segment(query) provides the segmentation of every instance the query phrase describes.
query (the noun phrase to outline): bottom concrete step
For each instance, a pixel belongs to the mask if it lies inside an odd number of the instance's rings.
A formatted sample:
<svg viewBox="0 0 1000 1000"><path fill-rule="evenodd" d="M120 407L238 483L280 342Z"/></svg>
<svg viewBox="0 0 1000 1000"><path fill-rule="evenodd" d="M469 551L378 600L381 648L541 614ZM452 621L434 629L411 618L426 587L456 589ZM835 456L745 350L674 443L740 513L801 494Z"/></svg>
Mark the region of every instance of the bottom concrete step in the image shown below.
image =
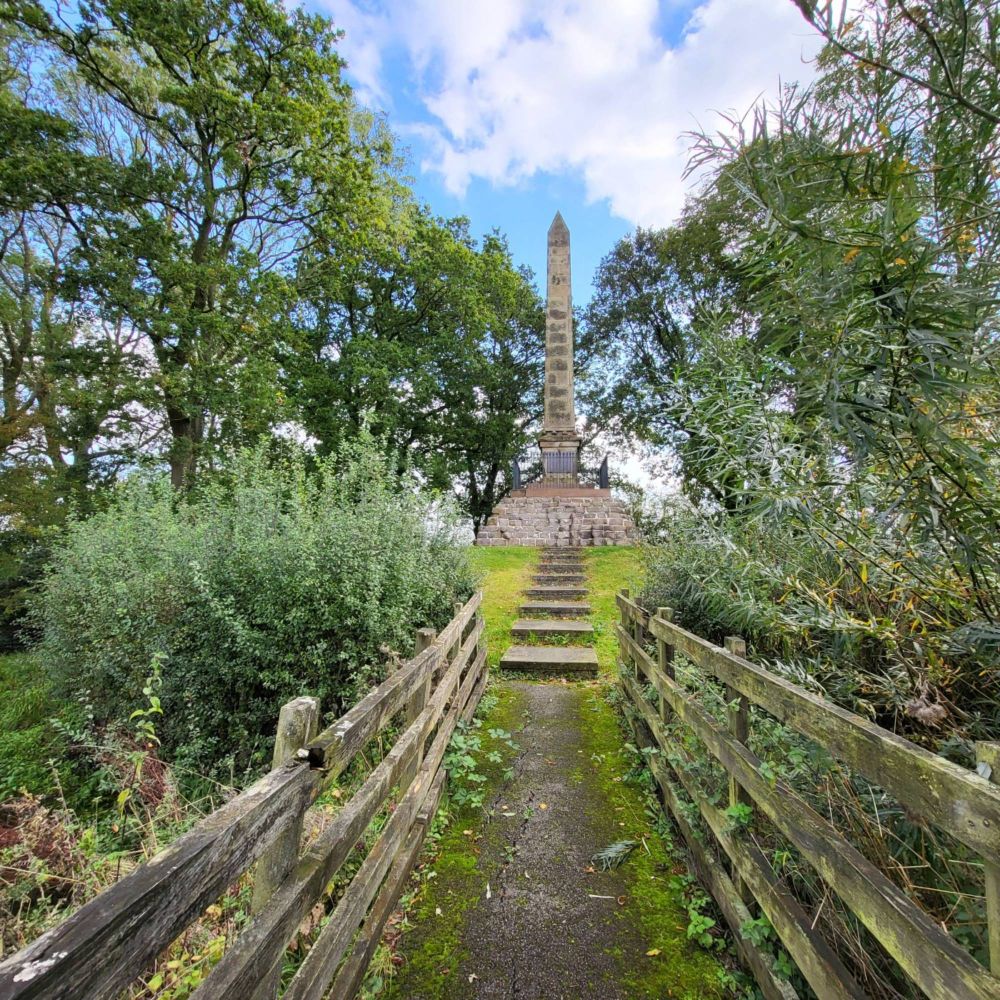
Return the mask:
<svg viewBox="0 0 1000 1000"><path fill-rule="evenodd" d="M571 618L589 615L591 611L591 605L587 602L559 600L541 600L526 602L520 605L519 609L522 614L534 617L545 615L556 617L567 617Z"/></svg>
<svg viewBox="0 0 1000 1000"><path fill-rule="evenodd" d="M511 646L504 654L500 662L501 669L505 670L541 673L553 676L569 676L596 677L598 670L598 662L595 650L589 647L517 646Z"/></svg>
<svg viewBox="0 0 1000 1000"><path fill-rule="evenodd" d="M592 625L586 621L567 619L519 619L512 624L511 633L514 638L544 637L567 637L579 639L588 639L592 637L594 630Z"/></svg>

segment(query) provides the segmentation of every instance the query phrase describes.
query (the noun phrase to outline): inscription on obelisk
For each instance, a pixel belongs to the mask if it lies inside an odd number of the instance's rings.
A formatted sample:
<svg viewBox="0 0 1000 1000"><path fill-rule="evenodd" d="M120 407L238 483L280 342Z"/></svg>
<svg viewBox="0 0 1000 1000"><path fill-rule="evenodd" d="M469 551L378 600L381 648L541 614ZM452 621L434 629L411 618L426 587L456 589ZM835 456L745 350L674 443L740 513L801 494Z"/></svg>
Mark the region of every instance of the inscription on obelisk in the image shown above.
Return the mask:
<svg viewBox="0 0 1000 1000"><path fill-rule="evenodd" d="M539 442L542 455L544 477L543 484L547 486L577 486L578 464L580 441L575 428L573 334L570 270L570 232L558 211L548 231L546 339L546 348L543 427Z"/></svg>
<svg viewBox="0 0 1000 1000"><path fill-rule="evenodd" d="M570 232L558 211L548 231L546 340L545 387L543 433L564 432L575 435L575 419L573 383L573 341L570 266Z"/></svg>

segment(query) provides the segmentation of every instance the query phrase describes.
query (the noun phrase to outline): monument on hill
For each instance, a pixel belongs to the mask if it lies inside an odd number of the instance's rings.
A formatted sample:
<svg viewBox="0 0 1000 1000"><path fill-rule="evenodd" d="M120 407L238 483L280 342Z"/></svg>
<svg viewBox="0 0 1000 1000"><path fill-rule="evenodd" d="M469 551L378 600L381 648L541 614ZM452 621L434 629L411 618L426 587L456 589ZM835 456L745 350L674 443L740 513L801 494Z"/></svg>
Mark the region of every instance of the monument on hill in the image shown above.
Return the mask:
<svg viewBox="0 0 1000 1000"><path fill-rule="evenodd" d="M543 426L539 444L541 452L544 484L550 486L577 486L581 440L576 431L574 392L574 364L569 231L561 215L558 211L548 231L545 381Z"/></svg>
<svg viewBox="0 0 1000 1000"><path fill-rule="evenodd" d="M479 545L543 545L576 546L632 544L637 534L622 502L613 499L609 488L580 482L580 453L582 440L577 431L574 394L574 337L572 313L569 229L558 211L548 231L544 406L542 430L538 442L541 454L542 480L514 490L495 510L476 538Z"/></svg>

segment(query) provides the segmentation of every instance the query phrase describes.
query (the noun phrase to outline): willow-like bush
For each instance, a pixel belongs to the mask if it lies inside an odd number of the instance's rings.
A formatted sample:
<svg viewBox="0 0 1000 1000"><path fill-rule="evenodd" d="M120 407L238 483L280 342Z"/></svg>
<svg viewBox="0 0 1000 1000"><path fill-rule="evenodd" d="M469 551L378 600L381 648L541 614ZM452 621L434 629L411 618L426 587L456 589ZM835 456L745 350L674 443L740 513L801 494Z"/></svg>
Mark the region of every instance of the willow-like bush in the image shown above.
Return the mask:
<svg viewBox="0 0 1000 1000"><path fill-rule="evenodd" d="M155 657L161 664L163 714L154 718L157 734L173 757L200 769L228 770L260 765L266 760L280 704L300 694L318 695L327 714L342 709L382 677L388 652L410 653L416 627L444 625L452 615L454 602L470 595L475 581L452 519L439 501L398 478L374 449L356 447L307 471L304 458L268 461L261 451L238 455L226 475L187 498L177 498L166 479L135 478L123 484L107 510L71 525L55 552L33 605L43 660L66 695L89 698L99 722L123 724L146 700L141 691Z"/></svg>

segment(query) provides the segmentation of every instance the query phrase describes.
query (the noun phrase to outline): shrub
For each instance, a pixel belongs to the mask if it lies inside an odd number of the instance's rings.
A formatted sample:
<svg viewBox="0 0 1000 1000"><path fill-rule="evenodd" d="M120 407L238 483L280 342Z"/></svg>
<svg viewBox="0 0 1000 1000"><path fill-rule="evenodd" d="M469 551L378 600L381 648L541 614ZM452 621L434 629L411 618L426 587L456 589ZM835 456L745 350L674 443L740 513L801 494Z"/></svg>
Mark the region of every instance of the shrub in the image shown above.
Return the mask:
<svg viewBox="0 0 1000 1000"><path fill-rule="evenodd" d="M279 705L298 694L319 695L326 713L338 711L381 677L388 650L409 653L417 626L443 626L453 613L453 603L470 595L475 580L447 509L398 477L369 445L356 445L308 470L303 456L268 461L261 450L239 454L226 474L188 498L177 498L166 480L136 477L123 484L107 510L71 524L55 552L32 606L44 658L64 693L89 697L99 722L124 722L137 705L154 656L162 660L162 714L154 722L164 748L189 766L219 770L261 765L267 758Z"/></svg>
<svg viewBox="0 0 1000 1000"><path fill-rule="evenodd" d="M974 739L995 739L999 731L997 652L969 639L975 607L962 599L959 585L933 546L918 546L885 526L869 540L860 531L842 544L836 536L846 536L849 517L844 513L835 531L818 524L812 532L790 517L720 518L679 507L665 540L647 550L648 572L642 602L648 607L671 607L679 624L721 645L726 634L745 637L754 657L795 682L821 690L830 699L970 767Z"/></svg>

